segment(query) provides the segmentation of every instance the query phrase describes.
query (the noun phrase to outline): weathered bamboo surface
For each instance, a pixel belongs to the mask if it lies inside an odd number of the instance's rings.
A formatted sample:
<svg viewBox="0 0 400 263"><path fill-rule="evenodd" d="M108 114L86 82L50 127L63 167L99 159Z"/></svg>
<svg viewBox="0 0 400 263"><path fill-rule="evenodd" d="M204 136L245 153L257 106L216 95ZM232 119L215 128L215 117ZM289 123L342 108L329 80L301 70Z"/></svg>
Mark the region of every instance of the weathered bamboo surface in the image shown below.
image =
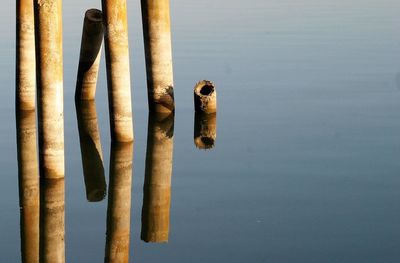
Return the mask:
<svg viewBox="0 0 400 263"><path fill-rule="evenodd" d="M216 89L214 83L210 81L206 80L201 80L203 81L198 82L194 88L194 99L195 111L209 114L210 113L215 113L217 110L217 98Z"/></svg>

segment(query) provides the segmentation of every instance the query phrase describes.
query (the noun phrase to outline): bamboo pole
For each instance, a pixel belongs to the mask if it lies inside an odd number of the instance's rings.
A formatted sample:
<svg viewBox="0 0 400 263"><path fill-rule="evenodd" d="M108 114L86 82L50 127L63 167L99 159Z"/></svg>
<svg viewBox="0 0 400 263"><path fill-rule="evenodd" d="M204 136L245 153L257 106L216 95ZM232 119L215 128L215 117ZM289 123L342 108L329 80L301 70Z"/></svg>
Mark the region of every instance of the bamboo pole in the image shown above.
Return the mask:
<svg viewBox="0 0 400 263"><path fill-rule="evenodd" d="M141 0L141 4L143 27L144 43L146 64L148 95L149 110L153 112L162 112L166 113L173 112L175 107L174 103L173 80L172 50L171 43L170 12L169 0Z"/></svg>
<svg viewBox="0 0 400 263"><path fill-rule="evenodd" d="M107 73L108 91L111 136L113 141L124 142L132 142L134 137L133 132L131 95L130 78L129 55L128 34L126 0L102 0L103 14L103 19L105 27L105 48Z"/></svg>
<svg viewBox="0 0 400 263"><path fill-rule="evenodd" d="M211 113L215 113L217 110L217 97L215 85L211 81L205 80L201 80L203 81L198 82L195 87L194 90L194 98L195 110L196 112Z"/></svg>
<svg viewBox="0 0 400 263"><path fill-rule="evenodd" d="M106 247L105 258L105 262L110 263L125 263L129 262L130 232L131 195L132 177L133 142L125 143L119 143L113 142L111 146L109 184L107 216Z"/></svg>
<svg viewBox="0 0 400 263"><path fill-rule="evenodd" d="M34 13L33 2L30 0L17 0L16 5L16 105L19 110L35 110L36 93L35 88L36 81L35 58L35 44L34 21Z"/></svg>
<svg viewBox="0 0 400 263"><path fill-rule="evenodd" d="M51 263L65 263L65 221L64 214L65 216L64 182L64 178L59 178L55 179L51 178L41 178L40 203L41 201L40 210L40 262Z"/></svg>
<svg viewBox="0 0 400 263"><path fill-rule="evenodd" d="M98 124L97 120L96 105L94 100L76 100L75 102L78 126L83 172L86 190L86 196L88 201L93 202L97 202L103 200L106 194L106 184L104 172L102 149Z"/></svg>
<svg viewBox="0 0 400 263"><path fill-rule="evenodd" d="M147 146L145 173L145 180L143 190L144 192L142 214L142 218L141 239L146 242L168 242L169 232L170 205L171 195L171 181L172 171L173 149L174 115L156 114L157 115L149 114Z"/></svg>
<svg viewBox="0 0 400 263"><path fill-rule="evenodd" d="M40 176L44 178L64 178L64 159L63 94L63 65L62 42L62 7L61 0L34 0L35 16L35 32L36 50L38 101L38 120L39 144Z"/></svg>
<svg viewBox="0 0 400 263"><path fill-rule="evenodd" d="M91 100L95 99L96 88L98 72L101 54L103 35L103 25L102 12L97 9L90 9L86 11L84 19L80 55L75 96L76 99Z"/></svg>
<svg viewBox="0 0 400 263"><path fill-rule="evenodd" d="M214 147L217 134L216 127L216 113L212 113L208 114L196 112L195 114L194 131L194 142L197 148L202 149L210 149Z"/></svg>
<svg viewBox="0 0 400 263"><path fill-rule="evenodd" d="M24 111L17 108L16 117L18 169L19 193L20 215L21 237L21 255L23 263L35 263L39 262L39 174L37 154L36 133L36 116L35 111Z"/></svg>

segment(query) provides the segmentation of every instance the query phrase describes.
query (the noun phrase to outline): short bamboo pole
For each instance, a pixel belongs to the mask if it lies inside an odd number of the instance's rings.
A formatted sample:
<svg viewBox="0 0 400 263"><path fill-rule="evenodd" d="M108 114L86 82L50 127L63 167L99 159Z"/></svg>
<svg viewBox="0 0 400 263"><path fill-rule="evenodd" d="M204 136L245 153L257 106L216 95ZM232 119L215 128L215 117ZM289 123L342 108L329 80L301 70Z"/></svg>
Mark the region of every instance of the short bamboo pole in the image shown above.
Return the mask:
<svg viewBox="0 0 400 263"><path fill-rule="evenodd" d="M141 0L141 4L143 27L144 43L146 64L148 95L149 110L153 112L162 112L166 113L174 111L175 106L174 102L173 81L173 70L172 55L171 38L170 15L170 8L169 0Z"/></svg>
<svg viewBox="0 0 400 263"><path fill-rule="evenodd" d="M216 113L212 113L208 114L196 112L195 114L194 131L194 142L197 148L202 149L210 149L214 147L217 135L216 124Z"/></svg>
<svg viewBox="0 0 400 263"><path fill-rule="evenodd" d="M89 202L97 202L103 200L106 194L106 184L104 172L102 148L101 144L100 133L97 120L96 105L94 100L76 100L75 102L78 126L83 172L86 190L86 197Z"/></svg>
<svg viewBox="0 0 400 263"><path fill-rule="evenodd" d="M145 180L143 190L144 192L142 214L142 218L141 239L146 242L168 242L169 234L170 203L171 197L171 181L172 171L173 147L174 115L165 116L165 114L149 115L145 174Z"/></svg>
<svg viewBox="0 0 400 263"><path fill-rule="evenodd" d="M55 179L49 178L41 178L40 202L40 262L59 263L65 263L65 199L64 197L65 193L64 178L59 178Z"/></svg>
<svg viewBox="0 0 400 263"><path fill-rule="evenodd" d="M217 97L215 85L211 81L205 80L201 80L203 81L198 82L195 87L194 90L194 99L195 111L197 112L201 112L209 114L210 113L215 113L217 110Z"/></svg>
<svg viewBox="0 0 400 263"><path fill-rule="evenodd" d="M16 5L16 106L21 110L35 110L36 92L35 88L36 82L35 59L35 44L34 21L34 13L33 2L30 0L17 0Z"/></svg>
<svg viewBox="0 0 400 263"><path fill-rule="evenodd" d="M39 174L37 153L36 132L36 116L35 111L24 111L17 108L16 116L17 144L19 191L20 215L21 237L21 254L23 263L35 263L39 262Z"/></svg>
<svg viewBox="0 0 400 263"><path fill-rule="evenodd" d="M76 99L89 100L95 99L96 88L99 65L100 61L103 38L103 25L102 12L97 9L90 9L86 11L84 19L80 55L76 87L75 96Z"/></svg>
<svg viewBox="0 0 400 263"><path fill-rule="evenodd" d="M37 73L38 107L39 154L40 166L40 176L44 178L64 178L64 129L63 124L64 120L63 111L63 71L62 36L62 7L61 0L34 0L35 14L35 30Z"/></svg>
<svg viewBox="0 0 400 263"><path fill-rule="evenodd" d="M129 262L130 234L131 193L132 177L133 142L125 143L119 143L113 142L111 146L109 183L107 217L106 245L105 262L110 263L125 263Z"/></svg>
<svg viewBox="0 0 400 263"><path fill-rule="evenodd" d="M132 113L131 96L130 75L129 54L126 0L102 0L103 14L103 19L105 27L105 48L108 90L108 94L110 121L111 135L113 141L124 142L132 142L134 137L133 132Z"/></svg>

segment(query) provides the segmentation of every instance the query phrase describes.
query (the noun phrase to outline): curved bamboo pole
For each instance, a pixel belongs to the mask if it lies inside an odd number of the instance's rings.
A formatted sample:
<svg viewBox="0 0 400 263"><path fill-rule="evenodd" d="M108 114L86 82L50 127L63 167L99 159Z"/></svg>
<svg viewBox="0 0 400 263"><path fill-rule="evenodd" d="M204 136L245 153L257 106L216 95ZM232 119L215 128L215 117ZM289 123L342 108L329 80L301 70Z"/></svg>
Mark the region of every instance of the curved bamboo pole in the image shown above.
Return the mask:
<svg viewBox="0 0 400 263"><path fill-rule="evenodd" d="M84 19L80 55L76 87L75 98L85 100L91 100L95 99L96 88L99 65L100 61L103 38L103 25L102 12L97 9L90 9L86 11Z"/></svg>
<svg viewBox="0 0 400 263"><path fill-rule="evenodd" d="M169 232L170 205L171 195L171 185L173 150L174 115L156 114L149 114L148 131L146 159L145 174L145 180L143 189L144 195L143 199L142 218L141 239L146 242L168 242Z"/></svg>
<svg viewBox="0 0 400 263"><path fill-rule="evenodd" d="M84 179L85 183L87 200L91 202L97 202L103 200L106 194L106 184L104 171L102 149L100 137L100 133L97 120L96 105L94 100L76 100L75 102L77 118L82 162Z"/></svg>
<svg viewBox="0 0 400 263"><path fill-rule="evenodd" d="M109 184L107 218L106 245L105 262L110 263L125 263L129 262L130 232L131 197L132 177L133 142L127 143L118 143L114 142L111 146Z"/></svg>
<svg viewBox="0 0 400 263"><path fill-rule="evenodd" d="M36 116L35 111L23 111L17 108L16 120L17 140L18 171L19 187L20 218L21 234L21 255L23 263L35 263L39 262L39 174L37 153L36 132Z"/></svg>
<svg viewBox="0 0 400 263"><path fill-rule="evenodd" d="M34 13L33 2L30 0L17 0L16 5L16 80L16 105L19 110L35 110L36 95L35 84L36 86L35 53L35 44L34 21Z"/></svg>
<svg viewBox="0 0 400 263"><path fill-rule="evenodd" d="M173 71L170 22L170 11L169 0L141 0L141 4L143 29L147 78L149 111L154 112L159 112L168 113L173 112L175 108L173 86Z"/></svg>
<svg viewBox="0 0 400 263"><path fill-rule="evenodd" d="M64 147L63 84L62 24L62 5L61 0L34 0L35 16L35 36L36 46L37 78L38 100L38 120L39 144L40 176L44 178L64 178Z"/></svg>
<svg viewBox="0 0 400 263"><path fill-rule="evenodd" d="M195 114L194 131L194 142L197 148L202 149L210 149L214 147L217 135L216 124L216 113L212 113L208 114L196 112Z"/></svg>
<svg viewBox="0 0 400 263"><path fill-rule="evenodd" d="M125 142L130 142L134 140L133 130L131 96L130 75L129 54L128 31L126 9L126 0L102 0L103 13L103 17L105 28L105 47L107 76L109 109L112 141Z"/></svg>

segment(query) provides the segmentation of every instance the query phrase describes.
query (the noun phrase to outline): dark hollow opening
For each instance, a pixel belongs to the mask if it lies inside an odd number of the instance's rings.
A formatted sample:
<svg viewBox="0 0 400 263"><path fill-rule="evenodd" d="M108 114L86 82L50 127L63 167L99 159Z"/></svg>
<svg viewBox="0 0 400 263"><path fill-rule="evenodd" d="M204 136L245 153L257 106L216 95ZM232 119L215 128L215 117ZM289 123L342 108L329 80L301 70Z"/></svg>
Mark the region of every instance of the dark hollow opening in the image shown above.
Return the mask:
<svg viewBox="0 0 400 263"><path fill-rule="evenodd" d="M212 147L214 144L214 139L209 137L201 137L201 140L207 148L210 147Z"/></svg>
<svg viewBox="0 0 400 263"><path fill-rule="evenodd" d="M200 94L205 95L209 95L213 92L214 88L214 87L210 85L207 85L203 86L200 90Z"/></svg>

